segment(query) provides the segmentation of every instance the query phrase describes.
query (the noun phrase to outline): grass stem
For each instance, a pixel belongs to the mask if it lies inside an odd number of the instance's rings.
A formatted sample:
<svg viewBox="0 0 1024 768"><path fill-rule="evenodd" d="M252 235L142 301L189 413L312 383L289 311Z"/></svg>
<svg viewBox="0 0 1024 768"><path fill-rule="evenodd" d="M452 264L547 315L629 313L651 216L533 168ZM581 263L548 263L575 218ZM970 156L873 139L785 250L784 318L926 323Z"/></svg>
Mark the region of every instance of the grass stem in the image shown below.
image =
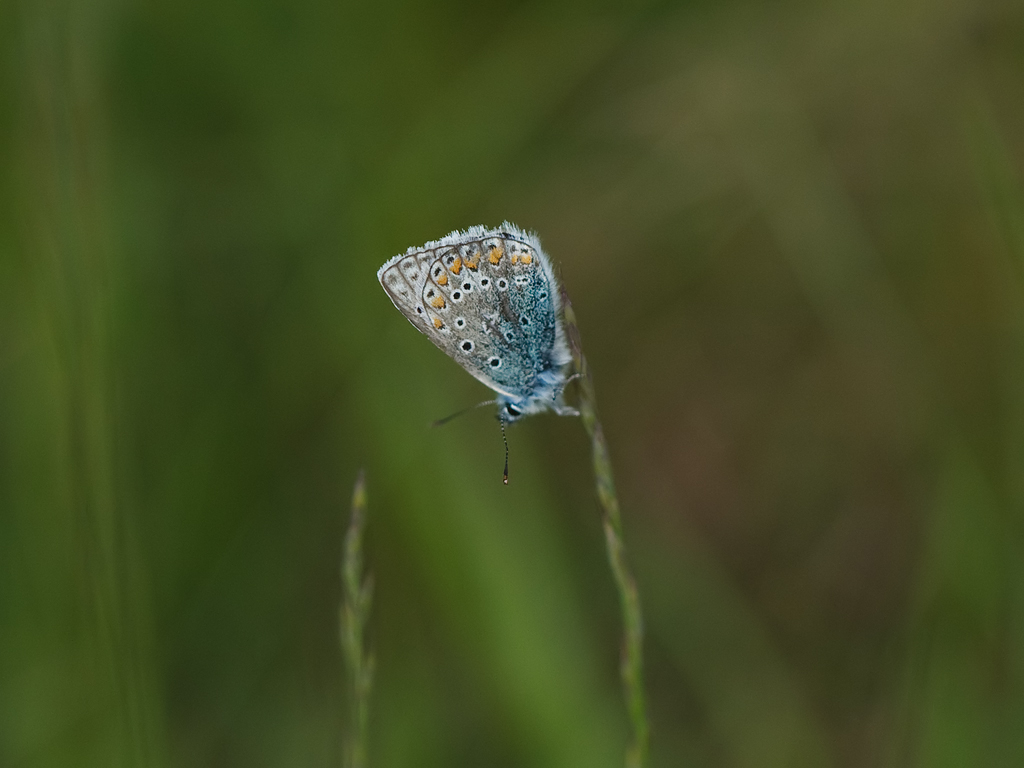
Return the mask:
<svg viewBox="0 0 1024 768"><path fill-rule="evenodd" d="M366 508L365 474L361 470L354 486L350 519L344 540L341 573L344 595L340 618L341 643L343 656L350 683L350 722L344 750L344 768L365 768L368 764L367 737L369 714L369 700L373 683L374 660L372 654L367 650L364 639L372 598L372 578L368 575L364 580L362 550Z"/></svg>
<svg viewBox="0 0 1024 768"><path fill-rule="evenodd" d="M632 740L627 749L625 764L627 768L642 768L647 762L649 730L643 681L643 617L638 590L627 560L623 540L621 516L607 444L597 412L594 384L580 341L580 336L571 302L563 288L562 295L564 319L580 387L579 409L582 422L591 440L597 495L603 511L603 523L609 562L619 595L624 629L621 669L625 700L632 727Z"/></svg>

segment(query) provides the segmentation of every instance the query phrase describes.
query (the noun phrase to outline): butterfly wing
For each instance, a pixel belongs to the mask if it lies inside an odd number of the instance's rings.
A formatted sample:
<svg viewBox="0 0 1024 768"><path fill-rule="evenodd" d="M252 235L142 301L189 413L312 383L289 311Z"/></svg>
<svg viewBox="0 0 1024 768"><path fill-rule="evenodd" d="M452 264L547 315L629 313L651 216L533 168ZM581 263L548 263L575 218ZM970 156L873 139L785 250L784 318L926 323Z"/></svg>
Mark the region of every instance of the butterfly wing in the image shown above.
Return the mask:
<svg viewBox="0 0 1024 768"><path fill-rule="evenodd" d="M410 249L407 253L394 257L384 264L378 272L378 278L382 286L396 307L418 329L425 334L430 335L426 311L421 299L422 288L426 280L429 263L435 260L434 249L425 248L417 250Z"/></svg>
<svg viewBox="0 0 1024 768"><path fill-rule="evenodd" d="M472 375L497 392L518 399L532 395L539 374L564 364L568 358L558 315L558 294L553 272L535 237L507 225L497 230L474 228L465 233L456 233L388 261L378 273L382 285L397 308L424 334Z"/></svg>

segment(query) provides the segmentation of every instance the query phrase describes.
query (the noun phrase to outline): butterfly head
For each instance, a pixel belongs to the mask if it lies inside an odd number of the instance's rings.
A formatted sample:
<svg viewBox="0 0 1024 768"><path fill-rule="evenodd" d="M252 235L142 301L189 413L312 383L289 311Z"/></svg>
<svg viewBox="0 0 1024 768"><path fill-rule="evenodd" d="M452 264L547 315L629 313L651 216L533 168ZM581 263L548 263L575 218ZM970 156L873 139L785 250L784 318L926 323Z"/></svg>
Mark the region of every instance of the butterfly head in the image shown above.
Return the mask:
<svg viewBox="0 0 1024 768"><path fill-rule="evenodd" d="M572 377L567 378L562 370L548 370L539 376L531 393L519 398L501 394L495 400L498 407L498 419L505 423L512 423L524 417L547 411L553 411L559 415L570 416L580 415L575 409L565 404L563 397L563 390Z"/></svg>
<svg viewBox="0 0 1024 768"><path fill-rule="evenodd" d="M528 400L513 400L503 397L499 397L497 401L498 407L497 418L507 424L514 422L523 417L539 411L539 408L531 408Z"/></svg>

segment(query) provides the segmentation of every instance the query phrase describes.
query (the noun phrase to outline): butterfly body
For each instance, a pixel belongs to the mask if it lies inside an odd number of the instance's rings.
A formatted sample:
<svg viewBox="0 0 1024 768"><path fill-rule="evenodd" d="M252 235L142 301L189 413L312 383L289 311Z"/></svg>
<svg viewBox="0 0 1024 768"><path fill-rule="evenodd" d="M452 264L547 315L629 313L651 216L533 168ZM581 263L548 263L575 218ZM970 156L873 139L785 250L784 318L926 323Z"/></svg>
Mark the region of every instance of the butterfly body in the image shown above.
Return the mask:
<svg viewBox="0 0 1024 768"><path fill-rule="evenodd" d="M560 294L553 270L536 236L507 223L496 229L473 227L464 232L455 232L390 259L378 271L378 280L395 305L414 326L476 378L496 392L500 418L508 423L528 414L551 410L563 415L575 415L575 410L562 403L562 391L567 381L564 370L571 360L560 313Z"/></svg>

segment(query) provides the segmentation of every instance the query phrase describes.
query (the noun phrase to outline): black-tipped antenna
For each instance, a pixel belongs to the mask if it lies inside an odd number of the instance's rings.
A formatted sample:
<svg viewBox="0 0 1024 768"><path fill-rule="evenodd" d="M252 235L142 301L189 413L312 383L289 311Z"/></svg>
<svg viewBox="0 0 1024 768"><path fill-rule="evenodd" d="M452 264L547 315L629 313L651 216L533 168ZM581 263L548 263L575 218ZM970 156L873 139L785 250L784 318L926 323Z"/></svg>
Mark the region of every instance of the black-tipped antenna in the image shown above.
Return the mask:
<svg viewBox="0 0 1024 768"><path fill-rule="evenodd" d="M496 404L497 400L488 400L460 410L444 418L434 421L431 425L431 427L438 427L445 424L459 416L483 406Z"/></svg>
<svg viewBox="0 0 1024 768"><path fill-rule="evenodd" d="M503 484L508 485L508 445L505 430L505 420L499 412L499 419L505 450L505 460L503 476Z"/></svg>

